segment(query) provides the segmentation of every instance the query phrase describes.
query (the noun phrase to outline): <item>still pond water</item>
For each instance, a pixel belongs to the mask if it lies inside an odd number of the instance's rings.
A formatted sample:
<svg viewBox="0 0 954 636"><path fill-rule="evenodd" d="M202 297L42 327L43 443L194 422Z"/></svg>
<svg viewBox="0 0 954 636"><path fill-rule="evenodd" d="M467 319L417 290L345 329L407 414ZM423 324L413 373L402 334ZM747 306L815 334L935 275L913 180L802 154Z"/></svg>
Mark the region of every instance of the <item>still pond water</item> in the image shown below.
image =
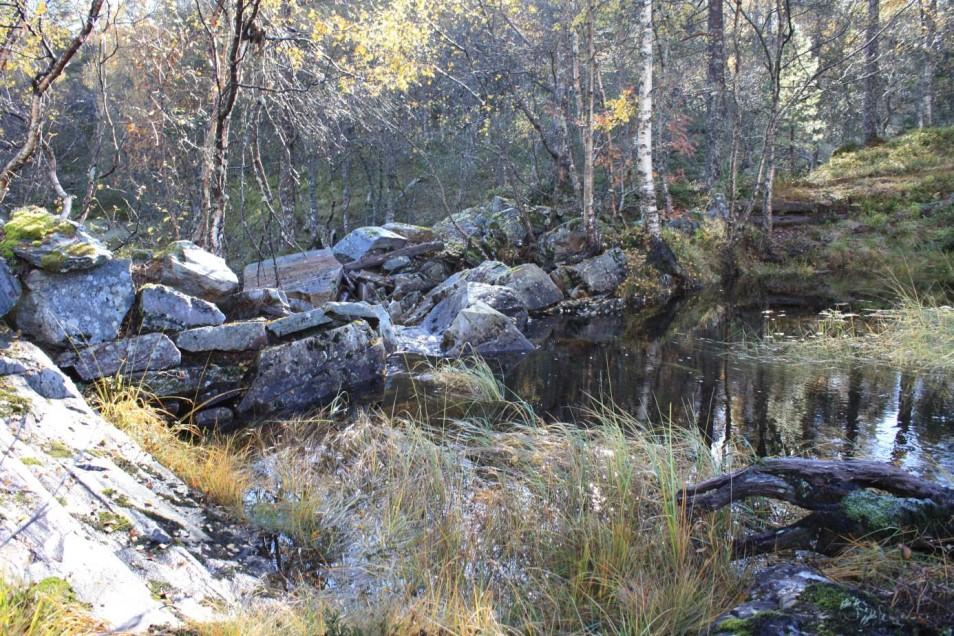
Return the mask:
<svg viewBox="0 0 954 636"><path fill-rule="evenodd" d="M745 442L758 456L795 454L814 457L875 459L889 462L928 478L954 484L954 378L901 371L876 364L838 364L796 363L753 356L740 343L769 334L799 334L810 328L822 305L794 299L765 300L739 308L704 296L673 303L661 311L585 320L545 319L533 322L532 336L539 349L517 360L494 361L508 387L549 418L570 421L582 419L581 410L596 396L610 397L619 406L645 419L698 427L718 457L729 443ZM402 401L399 380L392 382L384 404Z"/></svg>

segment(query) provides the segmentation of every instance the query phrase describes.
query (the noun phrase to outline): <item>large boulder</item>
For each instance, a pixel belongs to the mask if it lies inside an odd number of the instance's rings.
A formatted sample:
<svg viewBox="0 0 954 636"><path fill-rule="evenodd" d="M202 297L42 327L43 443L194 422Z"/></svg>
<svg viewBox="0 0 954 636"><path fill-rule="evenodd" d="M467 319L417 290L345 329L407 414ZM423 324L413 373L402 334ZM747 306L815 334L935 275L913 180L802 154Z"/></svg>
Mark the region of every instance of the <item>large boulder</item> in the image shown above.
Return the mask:
<svg viewBox="0 0 954 636"><path fill-rule="evenodd" d="M450 326L444 332L442 344L448 356L458 356L474 353L485 355L522 352L533 350L533 346L516 327L511 319L483 302L478 301L458 312Z"/></svg>
<svg viewBox="0 0 954 636"><path fill-rule="evenodd" d="M573 259L583 253L587 246L587 240L585 232L581 229L574 227L574 223L566 223L551 230L540 237L539 244L542 260L554 263L562 263Z"/></svg>
<svg viewBox="0 0 954 636"><path fill-rule="evenodd" d="M39 207L26 207L13 211L10 219L3 227L3 238L0 242L0 253L7 258L14 254L36 267L55 273L89 269L99 266L112 258L112 254L102 243L91 236L78 224L58 217Z"/></svg>
<svg viewBox="0 0 954 636"><path fill-rule="evenodd" d="M466 283L435 306L421 324L424 329L433 333L441 333L450 326L460 311L479 302L484 303L506 316L520 329L525 328L528 318L527 307L514 291L505 287L480 283Z"/></svg>
<svg viewBox="0 0 954 636"><path fill-rule="evenodd" d="M265 321L255 320L223 324L218 326L202 327L181 332L176 339L176 343L180 349L191 352L223 351L227 352L260 350L268 344L268 338Z"/></svg>
<svg viewBox="0 0 954 636"><path fill-rule="evenodd" d="M18 301L21 295L22 289L18 279L11 271L5 260L0 257L0 317L4 316L11 311Z"/></svg>
<svg viewBox="0 0 954 636"><path fill-rule="evenodd" d="M385 370L386 352L381 342L367 323L354 322L327 332L283 345L275 346L260 352L256 364L256 375L238 408L240 412L256 412L260 413L307 408L334 397L338 392L380 380Z"/></svg>
<svg viewBox="0 0 954 636"><path fill-rule="evenodd" d="M343 268L330 249L321 249L287 255L250 264L243 270L243 289L275 288L283 291L289 296L303 299L315 306L337 298Z"/></svg>
<svg viewBox="0 0 954 636"><path fill-rule="evenodd" d="M181 358L180 352L169 338L164 334L154 333L87 347L76 352L67 352L57 362L62 367L72 367L84 382L121 373L126 374L143 371L167 369L179 365Z"/></svg>
<svg viewBox="0 0 954 636"><path fill-rule="evenodd" d="M205 250L189 241L175 241L156 258L150 268L156 281L174 288L187 294L211 301L218 301L236 290L238 286L238 277L227 265L225 260Z"/></svg>
<svg viewBox="0 0 954 636"><path fill-rule="evenodd" d="M112 260L94 269L56 274L33 269L23 280L25 291L15 310L14 316L17 327L24 332L47 344L61 346L72 344L94 344L115 339L126 315L135 301L135 289L130 272L130 262L125 260Z"/></svg>
<svg viewBox="0 0 954 636"><path fill-rule="evenodd" d="M529 311L538 311L553 306L564 299L563 293L546 272L536 265L528 263L513 268L499 279L499 284L511 289L524 303Z"/></svg>
<svg viewBox="0 0 954 636"><path fill-rule="evenodd" d="M141 317L141 326L144 331L179 331L199 327L221 325L225 320L225 316L214 304L182 293L168 286L152 284L146 284L140 290L139 310Z"/></svg>
<svg viewBox="0 0 954 636"><path fill-rule="evenodd" d="M571 268L574 276L578 278L580 282L590 293L597 294L612 293L626 280L628 269L626 258L622 250L618 248L613 248L598 256L582 261Z"/></svg>
<svg viewBox="0 0 954 636"><path fill-rule="evenodd" d="M334 255L344 262L357 261L375 251L390 251L404 247L408 241L405 237L382 227L372 226L367 226L355 229L337 243L333 248Z"/></svg>

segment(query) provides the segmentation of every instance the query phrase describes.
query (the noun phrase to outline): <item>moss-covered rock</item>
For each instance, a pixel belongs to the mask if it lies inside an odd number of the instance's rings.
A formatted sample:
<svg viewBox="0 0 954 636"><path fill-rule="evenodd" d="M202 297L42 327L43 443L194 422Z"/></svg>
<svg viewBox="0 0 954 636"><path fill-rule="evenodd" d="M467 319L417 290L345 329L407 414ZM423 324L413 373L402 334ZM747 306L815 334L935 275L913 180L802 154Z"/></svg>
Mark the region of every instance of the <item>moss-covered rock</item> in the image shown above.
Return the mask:
<svg viewBox="0 0 954 636"><path fill-rule="evenodd" d="M33 206L14 210L10 219L3 227L3 237L0 241L0 255L9 259L16 255L34 266L51 272L58 273L94 268L112 258L112 253L101 243L90 235L79 225L71 221L61 219L41 208Z"/></svg>

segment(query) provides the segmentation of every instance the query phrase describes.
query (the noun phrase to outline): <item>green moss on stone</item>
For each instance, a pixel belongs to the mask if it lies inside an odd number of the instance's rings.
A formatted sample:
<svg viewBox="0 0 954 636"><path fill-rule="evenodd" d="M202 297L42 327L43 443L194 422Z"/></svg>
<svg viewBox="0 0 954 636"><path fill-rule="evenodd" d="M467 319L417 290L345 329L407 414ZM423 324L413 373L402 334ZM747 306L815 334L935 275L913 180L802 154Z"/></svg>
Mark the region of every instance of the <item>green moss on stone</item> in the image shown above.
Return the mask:
<svg viewBox="0 0 954 636"><path fill-rule="evenodd" d="M42 465L42 461L34 457L21 457L20 462L25 466L38 466Z"/></svg>
<svg viewBox="0 0 954 636"><path fill-rule="evenodd" d="M43 450L52 457L62 459L68 458L72 457L73 453L72 449L60 441L54 441L44 446Z"/></svg>
<svg viewBox="0 0 954 636"><path fill-rule="evenodd" d="M132 527L132 523L124 516L108 511L101 511L98 515L95 521L94 526L101 531L108 533L123 532L129 531Z"/></svg>
<svg viewBox="0 0 954 636"><path fill-rule="evenodd" d="M33 206L13 210L9 221L3 227L3 237L0 241L0 254L5 258L13 258L13 248L22 242L29 241L39 244L52 234L59 233L68 237L75 236L77 226L67 221L63 220L41 208Z"/></svg>
<svg viewBox="0 0 954 636"><path fill-rule="evenodd" d="M8 383L5 379L0 378L0 418L4 418L24 415L30 411L30 401L26 398L18 394Z"/></svg>

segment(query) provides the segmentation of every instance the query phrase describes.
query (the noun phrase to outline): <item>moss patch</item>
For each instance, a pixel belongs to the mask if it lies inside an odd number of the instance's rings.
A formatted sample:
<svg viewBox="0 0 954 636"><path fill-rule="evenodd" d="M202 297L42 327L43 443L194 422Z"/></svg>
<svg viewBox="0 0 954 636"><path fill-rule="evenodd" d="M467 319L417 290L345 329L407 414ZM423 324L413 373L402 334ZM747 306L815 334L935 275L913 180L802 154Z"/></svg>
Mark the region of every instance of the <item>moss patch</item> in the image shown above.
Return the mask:
<svg viewBox="0 0 954 636"><path fill-rule="evenodd" d="M0 378L0 417L4 418L24 415L30 411L30 401L26 398L18 394L9 384L7 380Z"/></svg>
<svg viewBox="0 0 954 636"><path fill-rule="evenodd" d="M132 524L130 520L123 516L109 511L102 511L97 516L93 524L98 530L108 533L123 532L127 532L132 528Z"/></svg>
<svg viewBox="0 0 954 636"><path fill-rule="evenodd" d="M70 237L75 236L77 226L67 221L63 220L41 208L33 206L13 210L9 221L3 227L3 236L0 240L0 255L8 259L13 257L13 248L22 242L41 242L51 235L57 233Z"/></svg>
<svg viewBox="0 0 954 636"><path fill-rule="evenodd" d="M60 459L65 459L73 456L73 451L69 446L57 440L44 445L43 450L52 457Z"/></svg>

